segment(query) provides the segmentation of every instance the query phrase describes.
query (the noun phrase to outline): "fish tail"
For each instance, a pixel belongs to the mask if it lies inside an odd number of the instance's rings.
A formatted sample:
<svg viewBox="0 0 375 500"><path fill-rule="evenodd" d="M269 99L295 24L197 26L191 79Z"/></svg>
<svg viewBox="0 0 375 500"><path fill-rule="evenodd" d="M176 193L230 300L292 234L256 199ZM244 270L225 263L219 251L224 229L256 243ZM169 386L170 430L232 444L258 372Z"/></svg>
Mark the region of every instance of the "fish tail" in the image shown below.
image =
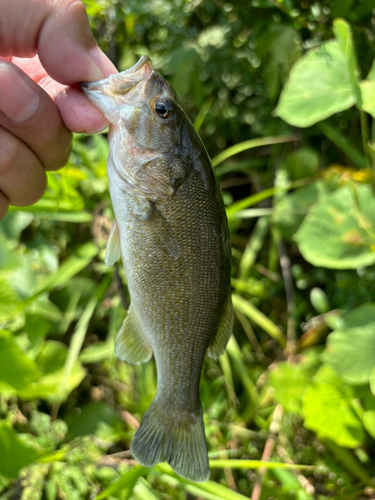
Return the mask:
<svg viewBox="0 0 375 500"><path fill-rule="evenodd" d="M201 407L198 411L189 412L187 409L182 412L173 411L169 406L155 399L147 411L132 441L130 450L135 459L144 466L150 467L161 462L168 462L175 472L185 478L197 482L203 482L208 480L210 474Z"/></svg>

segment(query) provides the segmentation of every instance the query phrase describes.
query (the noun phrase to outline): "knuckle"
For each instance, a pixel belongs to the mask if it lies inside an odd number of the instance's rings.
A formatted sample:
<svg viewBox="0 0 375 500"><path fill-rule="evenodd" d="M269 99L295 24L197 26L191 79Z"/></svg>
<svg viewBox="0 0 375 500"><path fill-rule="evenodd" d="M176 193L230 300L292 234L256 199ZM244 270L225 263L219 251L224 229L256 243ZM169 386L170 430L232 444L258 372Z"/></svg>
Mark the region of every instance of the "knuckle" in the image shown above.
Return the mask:
<svg viewBox="0 0 375 500"><path fill-rule="evenodd" d="M8 200L4 194L0 192L0 220L5 216L8 210L9 204Z"/></svg>
<svg viewBox="0 0 375 500"><path fill-rule="evenodd" d="M0 149L1 153L0 158L0 176L8 175L13 169L19 157L20 151L23 145L18 139L3 128L0 127Z"/></svg>
<svg viewBox="0 0 375 500"><path fill-rule="evenodd" d="M63 167L68 162L71 151L72 134L63 124L54 131L54 132L43 144L38 146L38 150L40 153L38 156L45 170L49 171L52 170L57 170Z"/></svg>

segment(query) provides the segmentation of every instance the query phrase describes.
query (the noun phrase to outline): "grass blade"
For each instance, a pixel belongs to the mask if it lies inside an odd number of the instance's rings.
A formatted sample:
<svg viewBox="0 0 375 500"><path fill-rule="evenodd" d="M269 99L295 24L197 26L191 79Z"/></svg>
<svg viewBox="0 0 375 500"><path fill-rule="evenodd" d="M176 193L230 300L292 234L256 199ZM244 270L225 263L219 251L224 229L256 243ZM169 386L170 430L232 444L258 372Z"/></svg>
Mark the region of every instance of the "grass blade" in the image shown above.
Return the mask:
<svg viewBox="0 0 375 500"><path fill-rule="evenodd" d="M248 277L251 269L255 262L257 256L261 248L262 248L263 242L267 232L269 221L267 217L260 217L257 222L255 226L249 239L242 257L239 266L239 278L242 280L246 280Z"/></svg>
<svg viewBox="0 0 375 500"><path fill-rule="evenodd" d="M214 96L209 96L205 101L202 106L194 122L194 128L198 133L203 123L205 118L207 115L214 100Z"/></svg>
<svg viewBox="0 0 375 500"><path fill-rule="evenodd" d="M276 325L266 316L260 311L256 308L248 301L242 297L236 294L232 294L233 307L246 316L252 321L262 328L266 332L273 338L284 348L286 347L286 341L285 337L280 328Z"/></svg>
<svg viewBox="0 0 375 500"><path fill-rule="evenodd" d="M108 487L99 494L94 500L100 500L107 499L111 496L115 495L121 491L125 494L125 498L129 498L133 491L135 485L139 477L144 476L149 469L145 467L141 466L134 466L131 470L127 472L114 484Z"/></svg>
<svg viewBox="0 0 375 500"><path fill-rule="evenodd" d="M64 394L72 370L77 360L82 347L88 326L90 320L97 304L102 298L104 294L111 282L112 278L109 274L99 286L97 290L88 303L80 319L72 336L67 357L64 366L64 375L61 386L61 392Z"/></svg>
<svg viewBox="0 0 375 500"><path fill-rule="evenodd" d="M246 500L247 497L228 488L218 483L211 481L210 480L204 483L196 483L180 477L176 474L173 471L168 465L163 463L156 466L156 469L163 473L162 478L176 487L180 485L189 493L205 500Z"/></svg>
<svg viewBox="0 0 375 500"><path fill-rule="evenodd" d="M295 141L299 140L299 136L294 134L288 134L290 135L273 136L269 137L259 138L253 139L239 143L233 146L228 148L212 159L212 163L214 167L221 163L227 159L244 151L258 147L282 143Z"/></svg>
<svg viewBox="0 0 375 500"><path fill-rule="evenodd" d="M260 460L252 460L230 459L217 459L215 460L210 460L209 464L211 469L222 468L229 468L236 469L245 468L257 470L261 468L272 469L280 469L301 470L305 470L315 466L301 465L291 464L285 463L264 461Z"/></svg>

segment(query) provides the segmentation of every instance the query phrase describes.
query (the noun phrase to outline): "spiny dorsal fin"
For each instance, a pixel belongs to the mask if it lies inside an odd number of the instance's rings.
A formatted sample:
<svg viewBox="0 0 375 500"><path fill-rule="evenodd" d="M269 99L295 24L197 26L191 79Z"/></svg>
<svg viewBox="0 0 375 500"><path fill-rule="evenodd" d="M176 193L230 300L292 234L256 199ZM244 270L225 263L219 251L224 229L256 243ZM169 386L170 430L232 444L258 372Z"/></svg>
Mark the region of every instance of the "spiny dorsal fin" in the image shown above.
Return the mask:
<svg viewBox="0 0 375 500"><path fill-rule="evenodd" d="M111 229L108 239L107 244L104 261L107 267L112 266L121 256L121 249L120 236L118 226L116 220L115 220Z"/></svg>
<svg viewBox="0 0 375 500"><path fill-rule="evenodd" d="M224 351L227 344L232 333L233 323L233 311L231 297L230 292L224 306L224 308L217 333L212 344L208 349L208 356L215 359L219 358Z"/></svg>
<svg viewBox="0 0 375 500"><path fill-rule="evenodd" d="M152 355L152 349L146 338L137 315L131 305L121 328L120 329L116 338L115 345L115 354L120 359L135 364L141 363L149 360Z"/></svg>

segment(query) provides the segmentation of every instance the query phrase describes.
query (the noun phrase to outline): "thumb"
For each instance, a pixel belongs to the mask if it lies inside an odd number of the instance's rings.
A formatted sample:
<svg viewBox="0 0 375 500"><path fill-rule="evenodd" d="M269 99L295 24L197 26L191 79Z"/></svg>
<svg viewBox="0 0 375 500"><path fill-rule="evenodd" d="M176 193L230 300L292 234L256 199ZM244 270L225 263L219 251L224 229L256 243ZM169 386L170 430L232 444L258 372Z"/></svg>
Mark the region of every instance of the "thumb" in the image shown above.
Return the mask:
<svg viewBox="0 0 375 500"><path fill-rule="evenodd" d="M41 63L51 78L67 86L82 81L92 81L100 79L117 72L110 60L103 54L97 46L91 31L84 6L80 0L0 0L0 56L32 57L37 51Z"/></svg>

